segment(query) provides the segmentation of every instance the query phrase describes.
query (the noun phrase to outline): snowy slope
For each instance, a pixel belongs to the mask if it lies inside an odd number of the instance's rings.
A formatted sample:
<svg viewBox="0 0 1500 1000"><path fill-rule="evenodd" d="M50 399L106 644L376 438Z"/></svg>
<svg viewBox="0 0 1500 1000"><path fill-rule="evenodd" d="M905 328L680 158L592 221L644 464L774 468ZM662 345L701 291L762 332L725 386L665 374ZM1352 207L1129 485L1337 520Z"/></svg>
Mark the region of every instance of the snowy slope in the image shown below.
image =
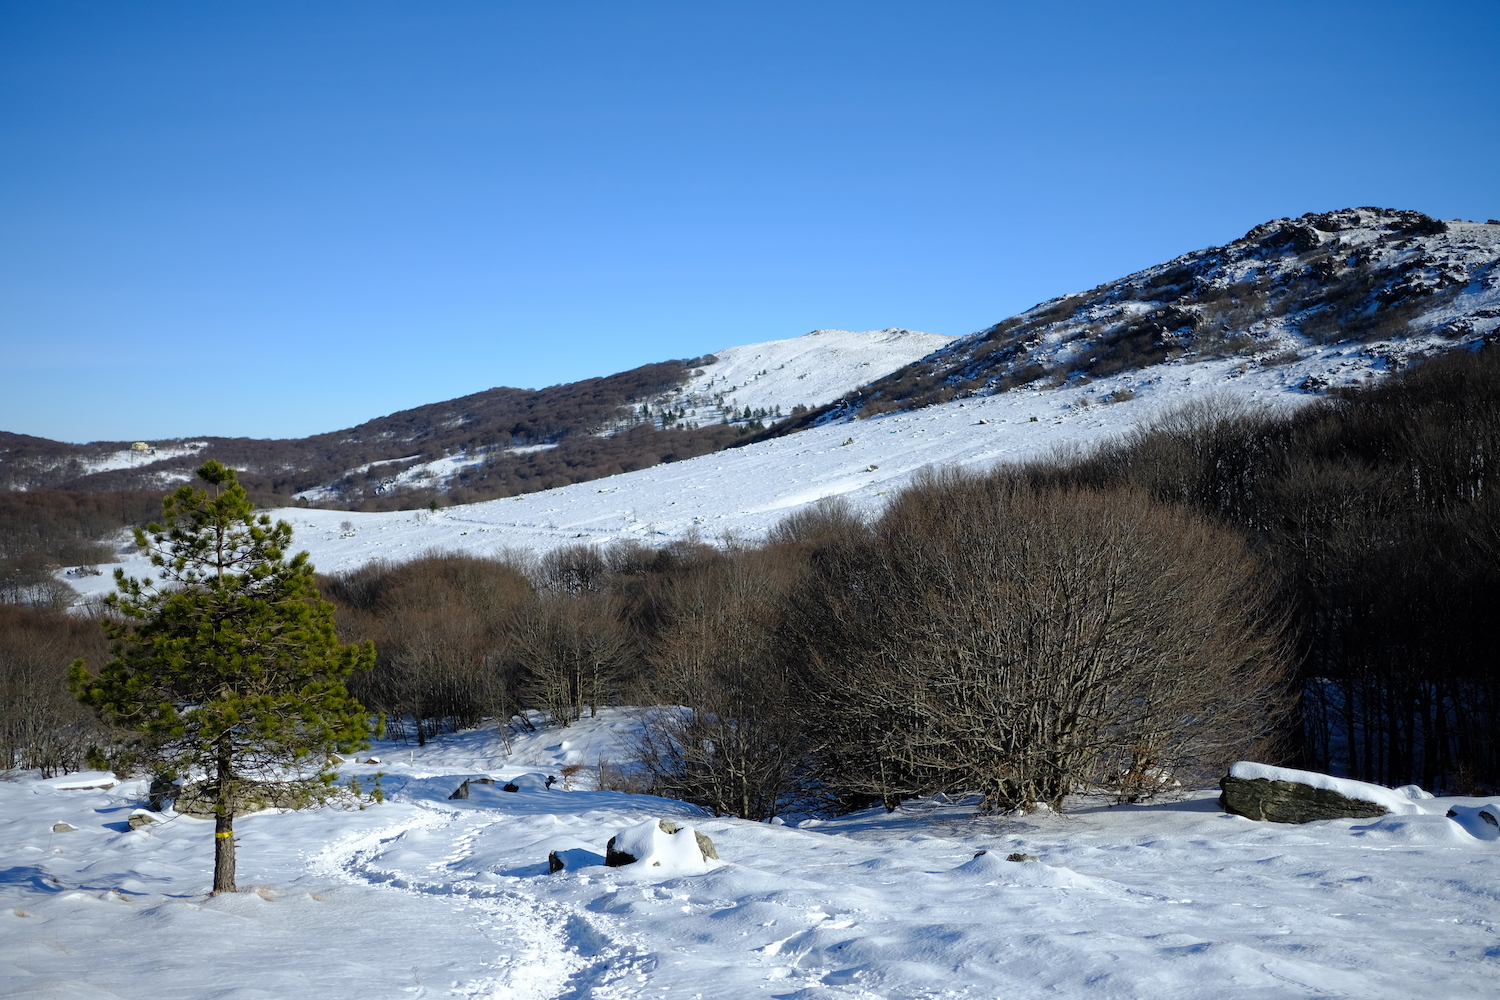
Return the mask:
<svg viewBox="0 0 1500 1000"><path fill-rule="evenodd" d="M1017 385L1098 377L1167 360L1235 356L1253 360L1336 342L1445 337L1450 348L1495 335L1500 328L1500 223L1445 222L1411 211L1359 208L1266 222L1225 246L1195 251L1080 293L1052 299L948 346L860 390L858 397L841 403L842 412L911 409L951 397L985 395Z"/></svg>
<svg viewBox="0 0 1500 1000"><path fill-rule="evenodd" d="M648 418L657 425L696 426L720 422L743 423L789 414L795 406L815 407L829 402L855 388L921 358L951 342L955 338L898 329L859 332L821 329L800 337L727 348L715 352L713 362L694 370L686 385L645 400L646 413L635 412L600 433L628 429ZM433 487L446 491L461 471L484 462L491 448L460 449L442 458L405 466L382 479L374 492L378 494L404 487ZM343 484L336 482L301 491L295 498L317 503L343 500ZM362 474L377 466L412 462L418 455L360 466L343 474ZM555 448L555 443L501 449L513 455Z"/></svg>
<svg viewBox="0 0 1500 1000"><path fill-rule="evenodd" d="M940 349L956 338L901 329L858 332L826 329L793 338L727 348L713 352L716 361L703 367L681 391L661 398L659 405L703 411L714 420L724 410L781 411L788 414L795 405L814 407L829 403L843 394Z"/></svg>
<svg viewBox="0 0 1500 1000"><path fill-rule="evenodd" d="M295 508L274 512L294 525L294 547L307 549L321 572L343 572L375 559L404 560L435 550L465 551L483 555L544 551L570 543L607 543L624 538L658 545L693 536L711 543L757 539L782 517L825 496L842 496L862 513L873 514L921 468L934 464L981 468L1048 455L1055 449L1083 449L1195 400L1212 398L1271 408L1294 408L1318 397L1302 386L1345 385L1383 377L1406 356L1446 345L1442 337L1390 343L1342 344L1308 348L1296 362L1265 364L1233 358L1191 364L1180 361L1079 385L1003 393L862 420L833 421L792 435L689 460L519 497L429 511L367 513ZM87 597L109 592L113 580L107 575L67 581ZM134 575L146 574L147 564L131 555L122 564ZM1109 402L1124 387L1137 394L1129 402Z"/></svg>
<svg viewBox="0 0 1500 1000"><path fill-rule="evenodd" d="M709 817L684 803L591 790L586 771L572 788L509 793L474 783L467 801L447 798L466 777L560 773L561 764L605 756L632 724L620 710L565 730L547 729L516 739L508 755L492 727L423 746L377 745L378 765L349 765L351 773L383 772L388 801L361 811L268 812L238 819L241 894L209 898L213 822L164 813L159 823L131 832L125 821L144 801L143 781L81 790L25 774L0 786L0 997L142 1000L392 998L835 998L1113 998L1480 997L1494 993L1500 842L1444 815L1500 810L1490 799L1411 798L1409 811L1377 820L1338 820L1291 827L1224 815L1209 791L1149 807L1080 800L1066 816L984 817L941 796L824 822L777 825ZM722 860L691 873L643 865L607 870L596 863L611 835L662 817L711 836ZM557 850L570 870L548 875L546 857ZM1041 859L1010 863L1012 851Z"/></svg>

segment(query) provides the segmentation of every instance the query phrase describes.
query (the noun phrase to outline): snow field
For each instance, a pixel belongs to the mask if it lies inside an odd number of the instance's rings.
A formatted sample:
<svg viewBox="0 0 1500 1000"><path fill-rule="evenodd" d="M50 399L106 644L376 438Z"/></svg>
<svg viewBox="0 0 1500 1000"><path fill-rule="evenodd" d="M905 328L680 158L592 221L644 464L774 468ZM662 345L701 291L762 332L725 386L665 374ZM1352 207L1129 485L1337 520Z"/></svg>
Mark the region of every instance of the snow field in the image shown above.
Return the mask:
<svg viewBox="0 0 1500 1000"><path fill-rule="evenodd" d="M861 420L832 423L758 444L539 493L429 511L367 513L297 507L268 512L294 525L294 548L308 550L317 569L330 574L354 569L376 559L403 561L437 550L487 555L540 554L563 545L634 540L653 546L695 537L712 544L758 540L780 519L821 498L840 495L865 516L877 514L887 498L926 466L954 465L978 469L1089 449L1194 401L1216 399L1232 405L1288 410L1318 399L1298 387L1313 375L1335 386L1384 377L1395 358L1450 342L1433 338L1386 344L1347 344L1305 349L1299 362L1264 367L1240 358L1161 365L1079 386L1011 392ZM112 567L120 564L133 576L149 575L149 564L131 552L100 576L67 580L85 599L101 597L113 589ZM1112 392L1129 387L1137 397L1127 402L1106 402Z"/></svg>
<svg viewBox="0 0 1500 1000"><path fill-rule="evenodd" d="M145 798L145 782L76 790L30 778L0 783L0 996L89 998L566 997L929 997L1450 997L1490 995L1500 957L1499 843L1469 834L1446 810L1500 809L1490 800L1400 796L1413 811L1372 821L1331 821L1291 827L1223 815L1210 791L1144 807L1080 800L1067 815L983 816L943 795L833 820L762 824L706 816L688 804L590 789L585 771L572 788L513 792L473 783L467 801L447 798L467 777L557 774L563 764L613 756L633 721L614 709L565 730L541 729L504 746L493 728L446 737L422 749L387 743L374 748L381 764L347 764L349 773L383 772L388 801L361 811L329 808L240 818L240 894L211 898L212 823L168 814L161 823L131 832L123 821ZM694 872L640 864L614 870L584 863L547 875L549 850L586 863L612 837L664 817L712 836L723 862ZM1006 862L1011 851L1040 856L1040 862ZM59 820L78 829L51 833Z"/></svg>

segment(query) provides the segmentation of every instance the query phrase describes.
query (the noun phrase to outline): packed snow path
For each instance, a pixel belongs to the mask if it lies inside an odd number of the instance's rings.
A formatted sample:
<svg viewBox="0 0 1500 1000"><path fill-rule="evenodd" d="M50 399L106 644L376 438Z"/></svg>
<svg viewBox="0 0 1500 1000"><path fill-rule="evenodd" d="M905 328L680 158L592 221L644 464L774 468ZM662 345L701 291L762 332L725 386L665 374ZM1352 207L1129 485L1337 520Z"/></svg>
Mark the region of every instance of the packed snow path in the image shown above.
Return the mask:
<svg viewBox="0 0 1500 1000"><path fill-rule="evenodd" d="M491 730L446 738L425 748L377 747L385 763L351 768L365 774L384 770L388 802L362 810L253 815L239 820L241 894L208 898L212 824L177 816L132 832L125 821L145 795L142 781L86 790L29 778L0 783L0 997L148 1000L359 997L640 998L936 998L1117 997L1226 998L1490 996L1500 965L1500 841L1445 817L1449 807L1500 809L1487 799L1428 799L1385 819L1283 826L1224 815L1210 790L1148 807L1082 801L1066 816L984 817L941 797L797 827L708 818L683 803L579 788L513 793L475 783L468 801L447 798L467 776L558 773L563 764L598 759L630 719L613 711L569 730L544 730L517 742L507 756ZM725 862L699 875L663 869L580 867L623 827L665 816L712 836ZM570 871L547 874L549 850L574 859ZM1007 862L1010 852L1037 855L1039 862Z"/></svg>

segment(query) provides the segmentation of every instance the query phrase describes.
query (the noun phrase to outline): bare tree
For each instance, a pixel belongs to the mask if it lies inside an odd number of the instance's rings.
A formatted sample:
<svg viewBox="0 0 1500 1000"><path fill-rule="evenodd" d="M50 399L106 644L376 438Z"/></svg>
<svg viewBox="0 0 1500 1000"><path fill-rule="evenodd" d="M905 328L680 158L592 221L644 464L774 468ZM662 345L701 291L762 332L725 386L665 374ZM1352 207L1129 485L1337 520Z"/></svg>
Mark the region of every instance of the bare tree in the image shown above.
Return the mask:
<svg viewBox="0 0 1500 1000"><path fill-rule="evenodd" d="M806 675L814 709L830 720L820 752L836 785L885 800L938 788L981 790L993 808L1031 807L1040 801L1060 809L1065 794L1094 785L1138 797L1199 769L1213 769L1269 730L1283 704L1287 661L1267 589L1238 537L1186 512L1154 503L1143 492L1038 489L1005 474L977 478L955 472L930 475L897 498L876 527L874 541L822 553L817 581L802 590L790 617L806 650Z"/></svg>
<svg viewBox="0 0 1500 1000"><path fill-rule="evenodd" d="M551 720L566 726L578 721L586 706L596 716L599 705L607 703L611 688L630 660L633 647L627 630L615 619L607 595L584 590L575 594L565 591L538 594L535 600L519 610L512 626L512 655L522 670L521 692L530 705L545 710Z"/></svg>
<svg viewBox="0 0 1500 1000"><path fill-rule="evenodd" d="M772 638L778 624L777 602L800 571L799 563L775 547L757 551L734 551L671 578L651 656L656 668L655 700L661 706L647 714L635 755L659 791L705 805L716 812L768 820L782 810L797 787L805 755L801 721L791 703L790 676L774 656Z"/></svg>

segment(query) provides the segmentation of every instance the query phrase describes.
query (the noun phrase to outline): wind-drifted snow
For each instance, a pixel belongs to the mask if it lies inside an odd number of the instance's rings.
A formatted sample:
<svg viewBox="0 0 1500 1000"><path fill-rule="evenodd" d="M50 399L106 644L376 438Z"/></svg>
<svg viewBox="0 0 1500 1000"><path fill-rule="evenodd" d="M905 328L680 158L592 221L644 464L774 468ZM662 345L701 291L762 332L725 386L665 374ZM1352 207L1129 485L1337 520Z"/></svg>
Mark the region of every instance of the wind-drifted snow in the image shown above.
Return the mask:
<svg viewBox="0 0 1500 1000"><path fill-rule="evenodd" d="M383 742L374 749L382 765L345 765L366 779L379 769L388 800L363 811L266 812L238 819L241 894L210 898L213 823L170 814L136 832L125 821L145 800L145 782L72 790L23 775L0 786L0 996L138 1000L464 997L503 998L1021 998L1480 997L1494 992L1500 917L1500 842L1471 834L1459 817L1498 807L1486 799L1423 798L1405 815L1286 826L1222 814L1211 790L1151 806L1077 800L1069 813L989 818L943 795L818 823L769 824L710 817L681 802L592 790L587 772L572 776L573 790L528 783L516 794L474 783L467 801L447 798L465 778L560 774L562 765L611 757L634 724L615 709L566 729L542 728L505 746L492 726L418 748ZM712 836L724 863L696 875L638 864L613 870L599 866L606 840L665 818ZM548 851L570 856L568 871L548 875ZM1032 854L1041 861L1006 862L1008 853Z"/></svg>
<svg viewBox="0 0 1500 1000"><path fill-rule="evenodd" d="M345 572L377 559L404 561L431 551L459 551L489 556L543 552L568 544L602 544L629 539L656 546L692 537L714 544L756 540L785 516L824 497L844 497L860 514L873 515L923 467L953 465L976 469L1087 449L1195 401L1287 410L1319 398L1301 388L1310 381L1331 386L1358 384L1385 376L1406 356L1452 344L1437 337L1394 342L1308 347L1296 362L1269 365L1242 358L1170 363L1070 387L1014 391L861 420L832 422L773 440L635 472L523 496L427 511L367 513L301 508L271 511L293 524L293 549L307 549L320 572ZM111 574L67 580L85 598L101 596L113 587ZM150 575L150 565L131 552L122 564L132 576ZM1124 387L1135 393L1133 401L1109 402Z"/></svg>

